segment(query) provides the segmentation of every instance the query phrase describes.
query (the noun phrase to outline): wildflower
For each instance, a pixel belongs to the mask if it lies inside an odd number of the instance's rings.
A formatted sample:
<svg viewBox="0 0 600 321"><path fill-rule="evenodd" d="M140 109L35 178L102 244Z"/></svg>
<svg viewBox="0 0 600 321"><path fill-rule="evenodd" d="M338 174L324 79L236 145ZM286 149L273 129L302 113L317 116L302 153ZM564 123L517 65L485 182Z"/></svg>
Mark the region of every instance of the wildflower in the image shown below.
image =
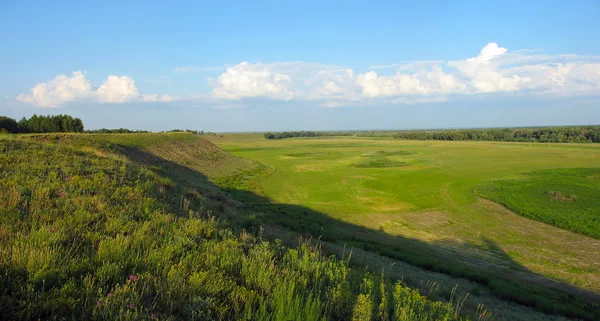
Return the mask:
<svg viewBox="0 0 600 321"><path fill-rule="evenodd" d="M98 307L99 306L101 305L101 301L99 299L97 302Z"/></svg>
<svg viewBox="0 0 600 321"><path fill-rule="evenodd" d="M154 313L151 315L151 319L155 320L156 318L157 320L157 316L156 313Z"/></svg>
<svg viewBox="0 0 600 321"><path fill-rule="evenodd" d="M59 195L61 197L67 196L65 195L67 194L63 191L61 191Z"/></svg>
<svg viewBox="0 0 600 321"><path fill-rule="evenodd" d="M72 176L68 176L63 179L66 181L70 181L72 178Z"/></svg>
<svg viewBox="0 0 600 321"><path fill-rule="evenodd" d="M54 223L49 229L50 232L53 233L56 231L56 224Z"/></svg>
<svg viewBox="0 0 600 321"><path fill-rule="evenodd" d="M134 303L131 303L129 306L130 309L135 309L135 307Z"/></svg>
<svg viewBox="0 0 600 321"><path fill-rule="evenodd" d="M112 291L111 293L110 291L107 295L108 297L112 297L113 295Z"/></svg>
<svg viewBox="0 0 600 321"><path fill-rule="evenodd" d="M129 278L131 281L137 281L138 277L139 276L134 275L130 275Z"/></svg>

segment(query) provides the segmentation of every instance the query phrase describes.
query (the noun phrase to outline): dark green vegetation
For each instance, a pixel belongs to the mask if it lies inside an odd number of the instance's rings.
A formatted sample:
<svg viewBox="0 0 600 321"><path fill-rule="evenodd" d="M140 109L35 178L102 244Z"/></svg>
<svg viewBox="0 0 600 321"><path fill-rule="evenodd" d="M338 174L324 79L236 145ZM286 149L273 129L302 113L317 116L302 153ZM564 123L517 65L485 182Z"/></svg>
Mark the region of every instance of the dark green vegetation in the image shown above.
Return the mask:
<svg viewBox="0 0 600 321"><path fill-rule="evenodd" d="M600 239L600 195L598 189L600 185L600 169L558 169L552 170L535 171L527 174L523 178L513 179L493 180L485 184L478 186L477 191L480 195L503 205L521 215L572 231Z"/></svg>
<svg viewBox="0 0 600 321"><path fill-rule="evenodd" d="M351 268L346 261L322 255L319 247L305 241L294 250L263 238L263 226L254 226L248 231L229 227L217 217L252 217L256 211L244 212L250 208L228 198L213 182L243 180L244 173L257 170L255 164L232 156L197 136L187 134L67 135L50 134L0 138L0 291L0 309L3 320L63 320L68 319L103 320L457 320L461 304L454 305L430 301L401 283L383 278L380 270L373 274L362 268Z"/></svg>
<svg viewBox="0 0 600 321"><path fill-rule="evenodd" d="M377 151L362 153L361 156L366 157L372 157L391 156L401 156L412 155L416 154L415 152L399 150L397 151L390 150L392 151Z"/></svg>
<svg viewBox="0 0 600 321"><path fill-rule="evenodd" d="M62 115L42 116L34 115L28 119L24 117L19 121L17 122L13 119L2 116L0 118L0 133L40 133L63 132L83 132L84 128L82 121L78 118L74 118L67 115Z"/></svg>
<svg viewBox="0 0 600 321"><path fill-rule="evenodd" d="M600 126L575 126L571 127L551 127L529 128L482 129L456 130L425 130L391 131L358 131L336 132L318 132L308 131L273 133L264 133L265 139L278 139L300 137L341 136L372 137L391 137L399 139L422 140L446 140L455 141L459 140L490 141L521 142L576 143L600 143Z"/></svg>
<svg viewBox="0 0 600 321"><path fill-rule="evenodd" d="M395 167L408 166L410 163L393 160L383 157L372 157L372 158L365 160L359 162L354 164L354 167L361 168L376 168Z"/></svg>
<svg viewBox="0 0 600 321"><path fill-rule="evenodd" d="M13 119L8 117L2 116L0 116L0 133L14 133L18 132L18 123Z"/></svg>

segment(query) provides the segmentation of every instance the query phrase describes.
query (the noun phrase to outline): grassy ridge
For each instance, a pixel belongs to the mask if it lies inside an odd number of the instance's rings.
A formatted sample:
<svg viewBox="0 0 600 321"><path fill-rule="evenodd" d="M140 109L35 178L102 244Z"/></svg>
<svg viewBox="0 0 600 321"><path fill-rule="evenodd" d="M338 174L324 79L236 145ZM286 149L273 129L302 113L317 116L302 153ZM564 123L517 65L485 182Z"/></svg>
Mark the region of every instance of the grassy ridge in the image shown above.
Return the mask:
<svg viewBox="0 0 600 321"><path fill-rule="evenodd" d="M563 169L536 171L529 173L523 179L513 179L493 180L477 187L477 193L482 196L505 206L511 210L524 216L575 232L584 234L600 240L600 196L598 192L598 186L600 186L600 169Z"/></svg>
<svg viewBox="0 0 600 321"><path fill-rule="evenodd" d="M129 136L69 135L32 136L27 139L0 138L0 230L0 307L3 319L14 320L114 319L131 320L207 320L458 320L457 309L449 304L429 301L416 291L360 269L349 268L346 262L322 255L317 247L307 243L295 249L263 241L260 233L235 235L215 218L220 208L211 201L210 174L200 189L196 185L201 180L179 181L158 165L170 162L146 151L157 148L168 155L179 152L181 145L165 152L167 144L186 141L201 149L195 156L201 157L206 171L217 177L219 162L242 165L240 170L247 170L248 163L215 150L212 145L190 135L171 136L165 135L138 134Z"/></svg>

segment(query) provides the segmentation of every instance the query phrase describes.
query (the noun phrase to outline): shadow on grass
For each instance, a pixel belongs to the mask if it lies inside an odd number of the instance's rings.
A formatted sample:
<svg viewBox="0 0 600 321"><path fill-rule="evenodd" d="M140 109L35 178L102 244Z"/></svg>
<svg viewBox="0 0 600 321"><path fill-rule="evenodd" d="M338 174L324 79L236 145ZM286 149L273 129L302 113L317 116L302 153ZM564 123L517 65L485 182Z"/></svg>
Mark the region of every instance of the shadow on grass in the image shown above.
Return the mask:
<svg viewBox="0 0 600 321"><path fill-rule="evenodd" d="M327 215L302 206L275 203L267 198L245 190L217 186L201 173L195 170L131 146L116 145L117 149L135 163L151 167L160 174L170 178L174 183L174 188L190 199L199 194L193 192L199 190L216 204L230 204L217 206L218 212L229 212L225 206L236 207L235 214L226 216L228 224L234 229L258 229L260 224L265 224L279 226L303 236L317 238L336 245L359 248L410 264L426 270L447 274L456 278L463 278L477 283L488 288L498 297L534 308L541 312L591 320L600 320L600 294L589 291L560 281L552 280L528 270L516 262L496 244L488 239L484 240L486 247L502 266L476 258L459 250L462 246L444 241L444 246L425 243L419 240L386 234L383 230L376 230L340 221ZM171 205L178 210L182 207L179 200L173 200ZM267 237L284 239L288 236L278 233ZM204 202L198 199L195 205ZM454 252L448 249L459 249Z"/></svg>

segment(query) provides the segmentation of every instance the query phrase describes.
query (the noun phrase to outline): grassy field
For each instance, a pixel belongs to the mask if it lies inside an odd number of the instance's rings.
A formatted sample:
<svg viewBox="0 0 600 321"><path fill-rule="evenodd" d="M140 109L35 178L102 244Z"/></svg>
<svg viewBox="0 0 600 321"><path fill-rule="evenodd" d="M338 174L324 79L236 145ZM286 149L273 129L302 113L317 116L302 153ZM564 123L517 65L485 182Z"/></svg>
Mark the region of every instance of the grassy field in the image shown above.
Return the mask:
<svg viewBox="0 0 600 321"><path fill-rule="evenodd" d="M19 138L8 136L0 137L0 317L4 320L369 320L460 320L460 300L451 304L429 300L403 283L386 279L381 272L372 274L361 268L350 268L346 261L322 255L319 247L310 242L302 242L294 249L263 239L261 230L233 232L214 216L236 210L211 182L254 169L255 164L229 155L203 139L188 134L74 135L51 134Z"/></svg>
<svg viewBox="0 0 600 321"><path fill-rule="evenodd" d="M363 205L367 212L352 212L352 204L341 214L324 210L344 207L330 203L304 204L278 200L273 191L266 192L272 179L303 164L312 169L342 161L337 176L318 180L323 193L336 190L340 179L346 179L341 199L353 200L353 177L373 176L365 181L381 179L395 171L425 171L441 165L434 158L439 147L417 142L398 142L386 140L318 139L268 143L251 135L210 137L240 157L235 157L203 139L190 134L139 134L77 135L49 134L18 137L0 137L0 306L4 319L120 319L135 320L210 319L270 320L317 319L344 320L451 320L465 317L477 320L564 320L564 315L594 320L600 307L593 304L598 271L593 251L598 249L596 240L523 218L491 202L461 193L490 180L459 181L459 176L446 169L444 179L439 178L438 200L420 200L421 211L403 196L385 206L369 203ZM279 191L284 197L290 185L309 187L284 179ZM321 236L322 249L298 237ZM317 171L303 169L287 179L299 180ZM543 258L535 245L527 245L527 241L556 247L556 252L541 248ZM388 195L378 193L358 195L376 200ZM395 202L410 204L401 210L390 210ZM336 255L338 259L322 255L321 251ZM435 182L436 174L423 175Z"/></svg>
<svg viewBox="0 0 600 321"><path fill-rule="evenodd" d="M600 169L595 167L590 169L567 169L535 171L528 173L522 179L512 179L494 180L477 187L477 194L499 203L524 216L572 231L600 239Z"/></svg>
<svg viewBox="0 0 600 321"><path fill-rule="evenodd" d="M282 210L266 214L262 220L275 222L298 231L306 231L338 244L350 244L427 269L469 279L484 284L500 297L545 310L559 310L567 314L585 310L567 298L581 296L598 303L600 290L600 241L580 234L532 220L515 213L566 228L565 222L571 222L572 230L593 235L594 225L584 218L595 213L594 174L585 177L589 182L575 191L566 188L562 180L546 179L543 186L534 184L539 189L522 193L503 183L507 180L522 180L535 175L531 171L598 167L600 163L600 145L520 143L409 141L344 137L278 140L266 140L260 135L225 135L209 138L216 144L235 155L258 162L267 168L255 183L242 186L282 206ZM561 210L557 209L545 216L542 208L536 214L528 214L526 204L537 207L528 195L537 194L548 198L539 202L554 202L578 216L566 214L560 219ZM492 195L493 190L502 195L517 195L521 203ZM567 292L565 298L549 293L544 295L544 288ZM500 205L481 198L483 196L505 205L513 212ZM294 206L301 206L305 209L294 212ZM564 201L572 195L577 195L573 201ZM598 306L587 307L597 312ZM493 184L497 189L484 188ZM596 196L600 188L596 183Z"/></svg>

